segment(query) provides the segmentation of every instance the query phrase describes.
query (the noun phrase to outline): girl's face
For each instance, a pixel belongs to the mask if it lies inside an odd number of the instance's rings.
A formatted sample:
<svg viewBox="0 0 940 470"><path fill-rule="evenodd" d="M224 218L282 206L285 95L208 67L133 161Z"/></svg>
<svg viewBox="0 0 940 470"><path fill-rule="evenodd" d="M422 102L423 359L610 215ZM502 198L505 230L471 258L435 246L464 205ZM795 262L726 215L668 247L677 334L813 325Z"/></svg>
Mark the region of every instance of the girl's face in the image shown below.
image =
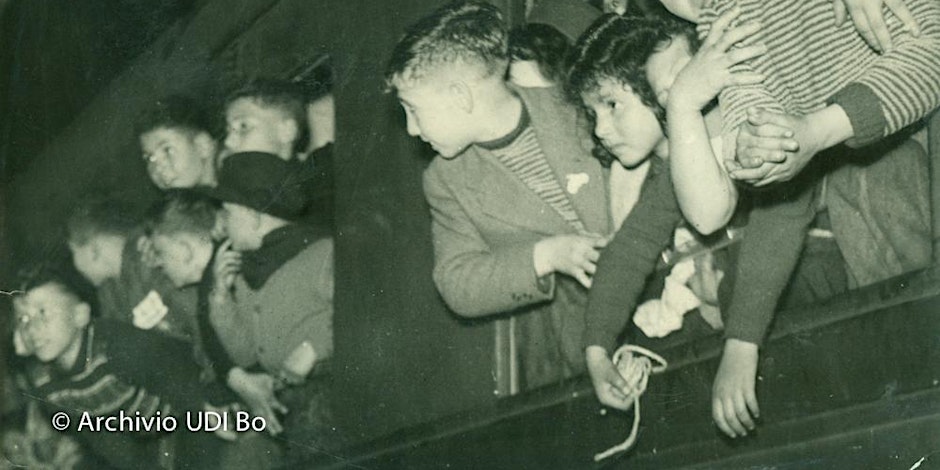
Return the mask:
<svg viewBox="0 0 940 470"><path fill-rule="evenodd" d="M594 133L607 150L617 158L624 167L631 168L638 165L651 155L656 147L664 142L665 138L663 131L653 111L645 105L629 86L613 79L606 78L601 80L595 90L582 94L582 100L595 122Z"/></svg>

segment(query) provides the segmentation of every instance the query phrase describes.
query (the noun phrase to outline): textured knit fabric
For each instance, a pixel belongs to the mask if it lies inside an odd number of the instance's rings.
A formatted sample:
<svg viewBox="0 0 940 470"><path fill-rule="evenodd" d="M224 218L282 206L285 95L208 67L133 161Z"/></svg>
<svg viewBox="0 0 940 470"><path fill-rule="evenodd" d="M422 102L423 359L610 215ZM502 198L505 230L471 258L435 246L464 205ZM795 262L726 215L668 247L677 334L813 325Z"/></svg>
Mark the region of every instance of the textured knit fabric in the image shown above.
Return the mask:
<svg viewBox="0 0 940 470"><path fill-rule="evenodd" d="M424 189L432 213L432 234L435 251L434 281L446 304L458 314L470 317L510 312L517 317L524 377L529 388L553 382L583 370L582 340L586 291L569 276L547 275L547 286L540 283L533 266L533 248L537 241L554 235L577 234L577 230L499 161L492 152L474 144L454 159L434 158L424 175ZM530 89L517 88L518 93L530 115L532 128L555 177L565 190L587 231L604 235L610 231L606 189L606 176L598 161L590 155L591 143L585 120L555 88ZM581 185L567 185L573 179L581 181Z"/></svg>
<svg viewBox="0 0 940 470"><path fill-rule="evenodd" d="M807 114L823 107L831 100L845 105L856 134L851 143L858 145L872 142L891 134L921 119L940 103L940 4L934 0L905 0L922 31L919 37L912 37L894 15L885 15L895 47L882 55L874 52L864 41L849 20L836 28L833 4L828 0L778 0L770 4L760 0L713 0L702 14L702 31L707 32L708 26L718 15L737 5L742 9L738 22L759 21L762 29L751 40L767 44L769 52L739 66L739 70L753 70L767 75L765 82L757 86L731 87L721 93L720 101L725 131L732 130L746 120L747 109L754 107L797 114ZM876 98L882 118L870 115L872 97ZM726 151L735 148L726 142Z"/></svg>
<svg viewBox="0 0 940 470"><path fill-rule="evenodd" d="M152 332L140 330L124 323L103 319L94 321L85 332L81 351L74 366L69 371L61 371L52 364L43 365L32 370L30 380L36 394L52 409L77 413L88 411L94 416L112 416L121 411L133 417L138 411L142 417L154 416L158 411L163 415L173 414L178 415L185 411L197 411L202 409L206 394L199 383L199 368L192 359L189 346L181 341Z"/></svg>
<svg viewBox="0 0 940 470"><path fill-rule="evenodd" d="M662 252L669 245L673 233L682 219L666 162L659 157L651 157L651 165L640 194L640 198L612 240L605 248L598 263L587 305L584 346L598 345L612 353L616 345L616 338L630 320L649 277L653 273Z"/></svg>
<svg viewBox="0 0 940 470"><path fill-rule="evenodd" d="M916 39L903 31L895 17L887 16L895 45L892 51L880 55L868 48L849 21L836 29L831 1L825 0L780 0L772 5L752 0L715 0L705 9L703 30L707 31L709 21L736 4L741 7L740 21L758 20L763 26L754 41L767 43L769 52L743 65L739 69L755 70L769 77L761 85L729 88L719 96L723 119L725 156L733 158L735 129L745 120L747 109L754 107L800 115L821 109L829 102L844 103L856 134L850 143L857 145L875 141L922 118L940 102L940 3L928 0L906 1L924 32ZM763 341L779 298L795 267L807 229L815 215L814 195L822 174L829 174L844 188L851 188L844 170L830 164L810 165L796 179L773 190L752 195L755 201L735 270L736 285L727 311L726 336L759 344ZM878 238L877 232L839 230L837 221L852 219L837 213L850 204L842 204L830 211L835 231L854 239L840 241L846 260L864 260L863 254L846 252L846 246L862 246L856 240ZM874 193L855 191L853 205L864 205L864 201L856 198L872 197ZM921 251L920 247L909 247L902 244L891 249ZM900 272L891 269L877 275L883 278ZM877 227L878 222L869 218L866 227ZM886 159L885 164L896 164L892 159ZM901 188L884 187L884 192ZM813 160L827 159L826 154Z"/></svg>
<svg viewBox="0 0 940 470"><path fill-rule="evenodd" d="M316 353L318 362L331 357L333 349L332 327L333 309L333 243L331 239L322 239L311 244L277 269L258 290L251 289L240 274L235 280L234 298L221 305L213 304L210 315L211 322L227 352L235 364L243 368L259 365L267 372L276 375L283 371L284 362L293 351L305 341L310 343Z"/></svg>
<svg viewBox="0 0 940 470"><path fill-rule="evenodd" d="M519 177L522 182L537 195L552 207L555 211L579 233L583 234L587 232L584 225L558 180L555 176L539 144L534 130L529 125L530 121L527 110L523 108L522 118L516 132L512 132L507 142L502 142L498 145L481 145L490 150L497 157L498 161Z"/></svg>

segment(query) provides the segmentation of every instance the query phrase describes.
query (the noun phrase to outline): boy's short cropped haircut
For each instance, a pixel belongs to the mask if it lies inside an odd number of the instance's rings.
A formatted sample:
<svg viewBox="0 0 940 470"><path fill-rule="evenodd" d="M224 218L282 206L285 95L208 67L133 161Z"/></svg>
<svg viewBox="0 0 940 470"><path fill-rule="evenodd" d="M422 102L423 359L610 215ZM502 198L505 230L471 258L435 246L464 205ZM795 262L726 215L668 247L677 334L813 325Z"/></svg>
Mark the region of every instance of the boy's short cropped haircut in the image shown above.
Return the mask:
<svg viewBox="0 0 940 470"><path fill-rule="evenodd" d="M664 17L643 17L621 16L611 13L599 17L578 40L572 53L566 88L569 98L576 103L580 103L582 94L595 91L603 80L610 80L629 86L645 106L651 108L665 130L665 113L649 83L646 74L646 64L651 55L659 51L675 37L687 37L693 54L699 45L693 26L677 19Z"/></svg>
<svg viewBox="0 0 940 470"><path fill-rule="evenodd" d="M90 241L94 236L103 235L129 236L139 225L140 221L139 213L130 205L115 197L96 195L89 195L80 199L66 220L67 239L71 243L83 245Z"/></svg>
<svg viewBox="0 0 940 470"><path fill-rule="evenodd" d="M536 61L542 75L551 81L557 83L564 80L565 66L572 47L567 37L560 31L551 25L539 23L530 23L513 29L509 33L509 54L512 60Z"/></svg>
<svg viewBox="0 0 940 470"><path fill-rule="evenodd" d="M16 275L16 288L15 295L20 296L25 295L32 290L50 284L55 285L62 292L77 302L90 303L88 297L89 293L87 289L82 288L81 282L76 276L65 271L48 262L40 262L21 269Z"/></svg>
<svg viewBox="0 0 940 470"><path fill-rule="evenodd" d="M386 83L389 90L396 88L394 81L402 79L409 82L420 79L432 68L461 61L478 63L484 68L486 76L504 76L509 61L508 50L508 32L501 12L496 6L480 1L455 1L441 7L411 26L392 52L385 74Z"/></svg>
<svg viewBox="0 0 940 470"><path fill-rule="evenodd" d="M234 101L245 98L264 108L275 109L283 113L297 124L298 136L293 145L293 152L300 153L306 151L310 138L310 133L307 115L307 95L301 85L287 80L268 78L257 78L249 81L242 86L229 93L225 100L223 109L227 109Z"/></svg>
<svg viewBox="0 0 940 470"><path fill-rule="evenodd" d="M222 205L218 201L194 190L176 190L168 192L148 210L144 223L145 230L148 235L160 234L169 235L180 233L186 233L200 235L209 235L215 226L217 214Z"/></svg>
<svg viewBox="0 0 940 470"><path fill-rule="evenodd" d="M204 105L191 97L180 95L170 95L155 102L153 106L139 115L135 124L135 135L139 136L157 129L170 129L185 132L191 136L203 132L211 135L212 124L208 116Z"/></svg>

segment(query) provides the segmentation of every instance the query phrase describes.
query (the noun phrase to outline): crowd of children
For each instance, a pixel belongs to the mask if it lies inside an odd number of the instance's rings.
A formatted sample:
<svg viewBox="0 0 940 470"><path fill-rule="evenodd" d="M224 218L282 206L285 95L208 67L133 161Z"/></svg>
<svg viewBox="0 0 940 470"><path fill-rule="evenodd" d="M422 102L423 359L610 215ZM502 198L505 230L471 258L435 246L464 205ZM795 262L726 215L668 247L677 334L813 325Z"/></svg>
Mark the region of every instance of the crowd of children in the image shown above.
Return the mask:
<svg viewBox="0 0 940 470"><path fill-rule="evenodd" d="M664 261L690 250L674 242L684 233L704 253L721 233L745 234L717 263L697 261L688 288L704 303L720 303L722 316L708 321L725 332L725 346L713 386L712 409L716 426L732 438L748 434L760 414L755 387L759 349L778 307L808 302L929 265L932 239L925 149L911 137L940 101L940 4L926 0L781 0L773 5L747 0L661 0L663 9L630 10L628 2L602 2L608 10L577 36L540 22L509 31L500 10L484 1L457 1L441 7L411 26L392 51L384 80L404 110L406 130L438 152L424 173L424 191L431 211L435 285L449 308L462 317L512 317L514 389L534 389L587 371L601 404L627 411L638 391L611 359ZM152 417L244 410L266 421L264 432L235 436L225 433L185 433L142 439L116 434L83 435L89 447L114 466L161 464L157 456L172 445L180 467L291 465L347 444L332 416L329 394L333 348L333 100L329 91L308 97L294 83L260 79L234 91L224 102L225 137L217 140L210 119L194 101L178 96L163 98L142 116L136 129L149 177L165 196L142 216L99 194L80 202L64 225L74 267L97 291L91 300L67 277L46 265L28 272L14 301L16 353L32 357L25 384L50 413L65 410L79 421L82 413Z"/></svg>

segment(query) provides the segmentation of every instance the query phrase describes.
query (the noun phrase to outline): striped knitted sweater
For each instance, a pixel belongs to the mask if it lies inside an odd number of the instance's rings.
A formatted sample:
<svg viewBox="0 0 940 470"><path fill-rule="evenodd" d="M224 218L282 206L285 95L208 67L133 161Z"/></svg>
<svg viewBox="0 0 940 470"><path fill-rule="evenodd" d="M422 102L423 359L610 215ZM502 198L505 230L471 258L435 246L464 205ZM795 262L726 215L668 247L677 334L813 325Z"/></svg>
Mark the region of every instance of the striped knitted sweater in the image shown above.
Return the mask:
<svg viewBox="0 0 940 470"><path fill-rule="evenodd" d="M43 364L30 370L31 393L43 402L51 412L64 411L75 416L87 411L91 416L115 416L121 411L132 418L137 412L143 419L159 415L180 415L185 411L200 411L207 395L199 381L199 368L193 361L190 348L186 343L159 333L141 330L125 323L104 319L96 321L86 329L81 350L75 364L70 370L64 371L51 364Z"/></svg>
<svg viewBox="0 0 940 470"><path fill-rule="evenodd" d="M739 66L738 70L754 70L769 77L761 85L732 87L722 92L719 99L724 121L724 133L728 133L746 120L746 109L754 107L803 116L831 103L838 104L845 110L853 126L855 137L848 142L855 147L876 141L921 119L940 104L940 2L933 0L905 0L922 31L919 37L912 37L893 14L885 14L895 48L880 55L867 45L849 20L835 28L832 0L712 0L703 11L700 31L705 35L711 22L736 4L742 9L738 22L757 21L763 26L752 41L767 43L767 54ZM734 147L726 144L726 156Z"/></svg>

